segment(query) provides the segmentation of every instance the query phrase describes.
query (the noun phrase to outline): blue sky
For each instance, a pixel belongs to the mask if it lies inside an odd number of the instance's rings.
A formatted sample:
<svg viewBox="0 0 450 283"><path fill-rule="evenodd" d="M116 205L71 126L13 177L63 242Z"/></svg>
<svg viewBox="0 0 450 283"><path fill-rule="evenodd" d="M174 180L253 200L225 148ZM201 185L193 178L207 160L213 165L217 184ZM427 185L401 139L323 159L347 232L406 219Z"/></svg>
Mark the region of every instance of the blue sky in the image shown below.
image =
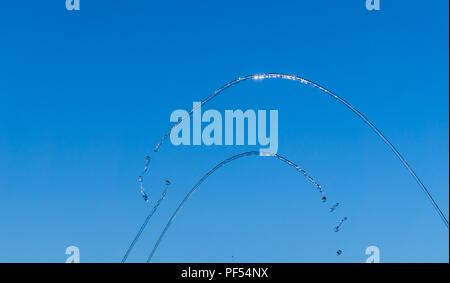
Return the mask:
<svg viewBox="0 0 450 283"><path fill-rule="evenodd" d="M322 84L348 100L375 123L409 161L447 215L449 207L449 82L448 1L381 1L381 11L367 11L363 0L339 1L152 1L81 1L81 11L67 11L63 0L51 1L4 2L0 11L0 226L0 262L65 262L65 248L74 245L80 248L82 262L118 262L150 209L141 199L137 180L146 156L170 126L169 115L175 109L187 109L222 85L240 76L265 72L277 72L297 74ZM383 262L449 261L449 234L423 193L392 153L372 131L343 106L316 90L288 81L244 82L207 105L205 109L277 109L279 113L279 153L299 164L322 184L330 200L323 205L319 195L305 179L275 160L256 158L243 159L223 168L204 183L184 207L162 242L154 258L158 262L260 262L364 262L367 257L364 252L369 245L379 246ZM130 261L144 262L168 217L186 193L205 172L227 157L259 147L175 147L167 142L154 158L147 184L153 202L161 193L164 179L170 179L173 184L165 201L130 257ZM344 215L349 219L338 234L332 229ZM327 210L336 200L342 204L332 215ZM339 248L345 252L338 258L335 253Z"/></svg>

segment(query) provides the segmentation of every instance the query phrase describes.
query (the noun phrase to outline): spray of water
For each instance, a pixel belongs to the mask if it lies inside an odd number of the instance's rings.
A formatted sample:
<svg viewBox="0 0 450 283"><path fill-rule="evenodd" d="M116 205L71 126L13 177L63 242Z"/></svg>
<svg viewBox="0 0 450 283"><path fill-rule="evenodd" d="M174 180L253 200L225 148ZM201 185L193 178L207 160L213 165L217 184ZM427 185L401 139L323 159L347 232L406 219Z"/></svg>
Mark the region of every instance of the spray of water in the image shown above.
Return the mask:
<svg viewBox="0 0 450 283"><path fill-rule="evenodd" d="M447 228L449 228L449 223L446 217L434 199L429 191L404 158L388 139L382 134L380 130L375 127L375 125L353 106L338 95L314 82L295 75L275 73L264 73L262 74L250 75L239 78L226 84L212 93L212 94L207 97L198 105L194 108L185 116L176 123L172 125L168 132L166 132L154 148L154 152L158 152L162 144L170 135L173 129L181 123L195 111L227 89L245 81L252 80L275 79L282 79L296 81L318 89L324 93L332 97L343 104L365 122L384 142L393 152L398 158L414 179L430 201ZM326 196L322 199L326 202Z"/></svg>
<svg viewBox="0 0 450 283"><path fill-rule="evenodd" d="M169 180L165 180L165 187L161 196L157 201L141 226L138 232L127 250L121 262L124 263L127 259L130 253L141 235L150 220L157 210L161 203L165 198L167 194L169 186L171 184Z"/></svg>
<svg viewBox="0 0 450 283"><path fill-rule="evenodd" d="M238 159L246 157L255 156L265 156L272 157L285 163L294 168L308 179L318 191L322 194L322 199L324 196L324 192L321 186L304 170L300 166L285 158L279 155L265 152L255 151L249 151L231 157L223 161L218 164L212 169L205 174L194 186L180 203L165 226L154 246L146 262L150 262L163 237L179 212L186 202L201 184L211 175L220 168L229 163Z"/></svg>

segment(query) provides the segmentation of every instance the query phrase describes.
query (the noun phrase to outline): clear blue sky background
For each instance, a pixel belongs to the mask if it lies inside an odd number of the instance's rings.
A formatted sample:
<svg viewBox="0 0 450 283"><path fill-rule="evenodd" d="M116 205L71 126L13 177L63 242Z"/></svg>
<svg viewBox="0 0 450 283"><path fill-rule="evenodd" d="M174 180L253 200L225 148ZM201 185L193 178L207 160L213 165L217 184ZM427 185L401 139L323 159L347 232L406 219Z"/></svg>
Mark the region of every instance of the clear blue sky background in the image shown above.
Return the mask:
<svg viewBox="0 0 450 283"><path fill-rule="evenodd" d="M73 244L81 249L81 262L118 262L151 207L140 198L137 177L144 166L144 158L170 125L169 116L174 109L187 109L223 84L240 76L263 72L278 72L298 74L324 85L350 101L380 128L400 150L428 187L448 216L449 204L449 74L448 1L381 1L382 11L367 12L364 0L338 1L81 1L81 11L67 11L63 0L53 1L3 1L0 13L0 262L65 262L65 248ZM288 81L245 82L206 106L221 111L228 109L279 109L279 153L298 163L320 182L328 194L329 202L323 205L319 195L305 179L287 166L274 160L255 157L241 160L223 168L200 187L178 216L153 259L165 262L218 261L255 262L365 262L365 248L371 245L379 246L383 262L449 261L449 233L418 186L392 153L372 131L343 106L316 90ZM156 155L146 182L153 202L160 194L166 177L173 183L167 198L129 260L143 262L169 215L192 185L208 170L227 157L256 147L175 147L167 142ZM349 219L338 234L331 230L344 215ZM342 206L331 215L327 210L337 200ZM339 257L334 253L339 249L345 252Z"/></svg>

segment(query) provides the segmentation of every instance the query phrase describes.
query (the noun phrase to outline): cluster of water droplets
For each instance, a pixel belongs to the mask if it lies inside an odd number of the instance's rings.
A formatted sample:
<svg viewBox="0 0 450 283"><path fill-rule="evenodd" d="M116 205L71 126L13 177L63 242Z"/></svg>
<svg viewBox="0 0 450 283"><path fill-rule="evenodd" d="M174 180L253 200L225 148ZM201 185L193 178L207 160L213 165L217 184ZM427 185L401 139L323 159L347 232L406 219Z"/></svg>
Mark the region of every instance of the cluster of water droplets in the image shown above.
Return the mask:
<svg viewBox="0 0 450 283"><path fill-rule="evenodd" d="M346 216L339 221L338 225L334 227L334 232L339 232L341 229L343 223L349 219ZM336 209L341 205L339 204L341 203L337 202L329 209L330 213L332 213L336 211ZM336 251L336 255L339 256L341 256L343 254L343 250L340 249Z"/></svg>
<svg viewBox="0 0 450 283"><path fill-rule="evenodd" d="M343 223L349 219L346 216L339 221L338 225L334 227L334 231L337 232L339 232L341 229ZM341 203L337 202L329 209L330 213L332 213L336 211L336 209L341 205L339 204ZM337 257L338 256L341 256L343 254L343 250L342 249L338 249L336 252Z"/></svg>
<svg viewBox="0 0 450 283"><path fill-rule="evenodd" d="M263 156L271 156L277 158L293 167L299 172L306 177L309 182L315 187L322 196L321 199L324 202L326 202L327 198L321 185L303 169L298 165L283 157L276 154L272 154L264 152L261 152L260 155Z"/></svg>
<svg viewBox="0 0 450 283"><path fill-rule="evenodd" d="M263 153L260 155L269 156L273 156L287 163L295 168L307 178L317 189L322 196L321 199L323 203L327 202L327 197L321 185L304 170L294 163L282 157L275 154L276 155L266 154L268 153ZM349 219L345 217L339 221L339 223L334 229L335 232L339 232L343 223ZM337 202L330 208L330 213L332 213L341 205L339 204L341 203ZM339 256L343 254L343 250L340 249L335 253Z"/></svg>
<svg viewBox="0 0 450 283"><path fill-rule="evenodd" d="M149 197L144 188L144 181L143 176L148 173L151 159L150 156L146 156L145 159L146 160L143 172L142 173L138 178L138 181L140 185L140 192L145 202L149 202L150 201Z"/></svg>

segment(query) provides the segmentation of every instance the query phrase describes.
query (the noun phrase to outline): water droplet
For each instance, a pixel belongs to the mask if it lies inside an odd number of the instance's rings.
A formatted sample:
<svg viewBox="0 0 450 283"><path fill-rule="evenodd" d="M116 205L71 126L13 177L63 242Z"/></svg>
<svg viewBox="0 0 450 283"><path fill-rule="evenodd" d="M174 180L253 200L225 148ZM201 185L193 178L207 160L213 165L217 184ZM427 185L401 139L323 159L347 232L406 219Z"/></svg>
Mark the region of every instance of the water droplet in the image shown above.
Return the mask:
<svg viewBox="0 0 450 283"><path fill-rule="evenodd" d="M334 212L334 210L341 204L337 203L333 205L334 206L330 208L330 212Z"/></svg>
<svg viewBox="0 0 450 283"><path fill-rule="evenodd" d="M145 202L149 202L149 198L147 194L144 192L142 192L142 196Z"/></svg>
<svg viewBox="0 0 450 283"><path fill-rule="evenodd" d="M145 157L146 161L144 169L144 173L146 173L148 171L150 163L150 158L151 160L150 156L147 156Z"/></svg>
<svg viewBox="0 0 450 283"><path fill-rule="evenodd" d="M338 226L336 226L334 230L336 231L334 232L339 232L340 229L342 225L347 219L347 217L345 217L339 222Z"/></svg>
<svg viewBox="0 0 450 283"><path fill-rule="evenodd" d="M326 202L327 201L327 197L325 196L323 196L322 199L323 202Z"/></svg>
<svg viewBox="0 0 450 283"><path fill-rule="evenodd" d="M339 250L335 253L339 256L342 255L343 251L341 250Z"/></svg>
<svg viewBox="0 0 450 283"><path fill-rule="evenodd" d="M169 180L165 180L165 184L168 186L172 184L171 183Z"/></svg>
<svg viewBox="0 0 450 283"><path fill-rule="evenodd" d="M141 176L139 176L138 179L139 182L143 182L143 177Z"/></svg>

